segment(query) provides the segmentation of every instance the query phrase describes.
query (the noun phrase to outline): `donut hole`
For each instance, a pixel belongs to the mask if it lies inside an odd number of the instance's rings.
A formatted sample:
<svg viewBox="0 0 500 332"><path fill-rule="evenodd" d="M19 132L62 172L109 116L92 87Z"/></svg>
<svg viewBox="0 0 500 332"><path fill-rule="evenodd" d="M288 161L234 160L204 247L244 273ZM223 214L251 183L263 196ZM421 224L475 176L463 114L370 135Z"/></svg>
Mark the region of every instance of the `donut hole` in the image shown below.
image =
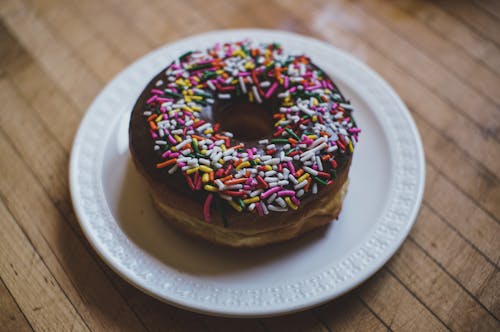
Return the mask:
<svg viewBox="0 0 500 332"><path fill-rule="evenodd" d="M219 123L222 130L232 132L235 139L245 142L246 141L253 141L271 136L274 130L273 123L273 111L271 105L245 102L241 101L236 101L224 105L220 105L218 111L214 113L214 120Z"/></svg>

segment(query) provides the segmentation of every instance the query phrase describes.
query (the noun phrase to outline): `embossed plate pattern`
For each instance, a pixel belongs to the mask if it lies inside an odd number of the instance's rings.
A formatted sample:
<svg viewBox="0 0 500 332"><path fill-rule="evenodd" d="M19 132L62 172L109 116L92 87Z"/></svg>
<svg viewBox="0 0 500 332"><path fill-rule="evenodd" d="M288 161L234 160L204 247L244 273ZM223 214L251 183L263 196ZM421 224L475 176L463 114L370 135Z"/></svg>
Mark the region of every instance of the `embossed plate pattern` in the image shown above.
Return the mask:
<svg viewBox="0 0 500 332"><path fill-rule="evenodd" d="M375 273L394 253L404 240L415 220L421 202L425 180L424 154L418 132L406 107L394 91L373 71L346 53L318 40L286 32L253 29L217 31L191 37L165 46L147 55L125 69L105 87L89 108L76 135L70 162L70 188L75 210L86 237L105 262L125 279L148 294L179 307L215 315L246 317L277 315L302 310L332 299L350 290ZM204 48L216 42L240 40L247 37L258 41L279 42L288 50L306 53L336 81L355 107L355 117L363 131L356 149L350 176L350 186L340 218L326 229L313 232L296 241L265 248L244 251L219 248L192 240L169 229L152 208L145 187L130 161L127 131L131 107L145 85L154 75L185 51Z"/></svg>

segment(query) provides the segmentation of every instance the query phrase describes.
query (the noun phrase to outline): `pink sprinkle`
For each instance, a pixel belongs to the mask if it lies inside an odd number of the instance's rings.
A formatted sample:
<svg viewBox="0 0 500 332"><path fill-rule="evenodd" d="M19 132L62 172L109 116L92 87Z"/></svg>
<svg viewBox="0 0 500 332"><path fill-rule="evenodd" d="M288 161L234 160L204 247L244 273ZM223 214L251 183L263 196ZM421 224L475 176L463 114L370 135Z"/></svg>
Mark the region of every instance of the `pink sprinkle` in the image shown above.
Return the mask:
<svg viewBox="0 0 500 332"><path fill-rule="evenodd" d="M261 199L266 199L266 198L274 193L275 193L281 190L283 188L279 187L274 187L261 194Z"/></svg>
<svg viewBox="0 0 500 332"><path fill-rule="evenodd" d="M210 206L213 198L213 194L209 194L206 199L204 205L204 209L203 207L205 221L208 223L210 222Z"/></svg>
<svg viewBox="0 0 500 332"><path fill-rule="evenodd" d="M284 79L284 88L287 89L289 84L289 80L288 76L285 76Z"/></svg>
<svg viewBox="0 0 500 332"><path fill-rule="evenodd" d="M181 154L178 152L173 152L175 153L171 153L170 156L171 158L175 158L179 156Z"/></svg>
<svg viewBox="0 0 500 332"><path fill-rule="evenodd" d="M161 95L165 94L164 93L164 91L157 89L153 89L152 88L151 93Z"/></svg>
<svg viewBox="0 0 500 332"><path fill-rule="evenodd" d="M289 161L288 160L287 165L291 173L294 174L296 173L295 169L291 161Z"/></svg>
<svg viewBox="0 0 500 332"><path fill-rule="evenodd" d="M253 159L254 158L253 153L251 149L246 149L247 152L250 159Z"/></svg>
<svg viewBox="0 0 500 332"><path fill-rule="evenodd" d="M158 98L157 95L154 95L150 97L146 102L148 104L150 104Z"/></svg>
<svg viewBox="0 0 500 332"><path fill-rule="evenodd" d="M171 155L169 154L173 153L169 150L165 152L161 155L163 157L161 158L166 158L167 157Z"/></svg>
<svg viewBox="0 0 500 332"><path fill-rule="evenodd" d="M297 89L297 88L298 87L294 86L288 91L291 93L295 92Z"/></svg>
<svg viewBox="0 0 500 332"><path fill-rule="evenodd" d="M174 144L178 143L177 142L172 135L169 134L168 137L168 141L169 139L170 143Z"/></svg>
<svg viewBox="0 0 500 332"><path fill-rule="evenodd" d="M328 81L327 85L329 89L333 91L334 89L333 85L329 82Z"/></svg>
<svg viewBox="0 0 500 332"><path fill-rule="evenodd" d="M240 77L243 77L250 76L250 73L248 72L242 72L238 73L239 78Z"/></svg>
<svg viewBox="0 0 500 332"><path fill-rule="evenodd" d="M152 137L155 139L159 137L158 136L152 129L150 132Z"/></svg>
<svg viewBox="0 0 500 332"><path fill-rule="evenodd" d="M274 82L272 86L269 89L265 95L266 100L267 99L271 97L271 96L274 92L278 86L278 83L276 82Z"/></svg>
<svg viewBox="0 0 500 332"><path fill-rule="evenodd" d="M263 210L261 206L260 202L257 202L256 204L256 208L259 215L259 216L263 216Z"/></svg>
<svg viewBox="0 0 500 332"><path fill-rule="evenodd" d="M292 196L291 199L294 204L298 206L299 204L300 206L300 201L296 196Z"/></svg>
<svg viewBox="0 0 500 332"><path fill-rule="evenodd" d="M181 169L183 167L186 166L186 163L182 162L179 162L178 165Z"/></svg>
<svg viewBox="0 0 500 332"><path fill-rule="evenodd" d="M286 196L291 196L295 195L295 192L291 190L282 190L277 193L279 197Z"/></svg>
<svg viewBox="0 0 500 332"><path fill-rule="evenodd" d="M321 88L321 85L319 84L311 86L310 86L305 89L308 91L309 91Z"/></svg>

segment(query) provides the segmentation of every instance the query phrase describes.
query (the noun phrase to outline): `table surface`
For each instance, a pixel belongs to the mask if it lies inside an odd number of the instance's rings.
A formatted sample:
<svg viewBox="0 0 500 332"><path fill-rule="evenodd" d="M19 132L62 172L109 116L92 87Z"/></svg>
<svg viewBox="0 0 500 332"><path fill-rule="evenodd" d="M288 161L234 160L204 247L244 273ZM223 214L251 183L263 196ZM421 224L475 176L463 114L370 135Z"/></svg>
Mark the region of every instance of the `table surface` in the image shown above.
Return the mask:
<svg viewBox="0 0 500 332"><path fill-rule="evenodd" d="M0 180L0 330L61 330L123 331L160 330L233 331L448 330L500 331L500 224L500 2L494 0L474 1L432 1L337 0L323 1L258 0L225 2L197 0L170 2L159 0L142 1L94 0L1 0L0 6ZM288 30L316 37L348 51L380 73L395 89L407 104L422 136L427 162L426 190L418 219L409 236L393 258L366 283L343 297L308 311L282 317L246 320L217 318L180 310L145 295L113 273L97 256L83 236L72 209L68 185L68 160L74 135L86 109L105 84L135 59L164 44L189 35L209 30L242 27L256 27Z"/></svg>

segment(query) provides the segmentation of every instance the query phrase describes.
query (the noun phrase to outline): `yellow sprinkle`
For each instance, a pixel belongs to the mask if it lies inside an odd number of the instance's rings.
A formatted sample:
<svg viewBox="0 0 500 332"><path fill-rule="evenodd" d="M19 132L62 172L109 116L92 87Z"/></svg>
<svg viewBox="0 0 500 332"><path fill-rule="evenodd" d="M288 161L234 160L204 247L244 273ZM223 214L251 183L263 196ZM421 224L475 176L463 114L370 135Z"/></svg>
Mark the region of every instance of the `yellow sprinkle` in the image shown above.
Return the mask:
<svg viewBox="0 0 500 332"><path fill-rule="evenodd" d="M272 166L270 165L265 165L266 172L267 171L271 171L272 170Z"/></svg>
<svg viewBox="0 0 500 332"><path fill-rule="evenodd" d="M163 119L163 114L160 114L155 120L157 123Z"/></svg>
<svg viewBox="0 0 500 332"><path fill-rule="evenodd" d="M186 174L188 174L189 175L194 173L197 172L199 167L193 167L195 168L191 168L187 170L186 169Z"/></svg>
<svg viewBox="0 0 500 332"><path fill-rule="evenodd" d="M289 207L290 207L294 210L297 210L298 208L298 206L293 203L290 198L291 197L285 197L285 200Z"/></svg>
<svg viewBox="0 0 500 332"><path fill-rule="evenodd" d="M317 137L317 135L307 135L308 138L315 140Z"/></svg>
<svg viewBox="0 0 500 332"><path fill-rule="evenodd" d="M324 93L327 94L331 94L332 93L331 90L327 89L324 89Z"/></svg>
<svg viewBox="0 0 500 332"><path fill-rule="evenodd" d="M197 106L191 106L191 109L198 112L201 112L201 107Z"/></svg>
<svg viewBox="0 0 500 332"><path fill-rule="evenodd" d="M244 161L246 162L243 162L236 167L236 170L239 170L243 168L251 166L251 165L249 161Z"/></svg>
<svg viewBox="0 0 500 332"><path fill-rule="evenodd" d="M201 100L204 98L201 96L194 96L194 95L190 97L192 100Z"/></svg>
<svg viewBox="0 0 500 332"><path fill-rule="evenodd" d="M310 174L308 173L303 174L300 178L297 179L298 183L300 183L308 178L309 178Z"/></svg>
<svg viewBox="0 0 500 332"><path fill-rule="evenodd" d="M183 105L183 109L189 112L193 112L193 110L186 105ZM185 97L185 98L185 99L187 103L189 98L187 97Z"/></svg>
<svg viewBox="0 0 500 332"><path fill-rule="evenodd" d="M251 91L249 92L248 93L249 102L253 102L254 99L253 94Z"/></svg>
<svg viewBox="0 0 500 332"><path fill-rule="evenodd" d="M183 140L177 135L174 135L175 140L179 143Z"/></svg>
<svg viewBox="0 0 500 332"><path fill-rule="evenodd" d="M352 153L354 149L352 143L352 141L349 141L349 146L348 144L349 150L351 153Z"/></svg>
<svg viewBox="0 0 500 332"><path fill-rule="evenodd" d="M220 147L223 153L224 152L226 151L226 146L222 144L221 146L220 144Z"/></svg>
<svg viewBox="0 0 500 332"><path fill-rule="evenodd" d="M217 192L218 190L218 188L214 186L206 184L204 187L205 190L212 192Z"/></svg>
<svg viewBox="0 0 500 332"><path fill-rule="evenodd" d="M229 201L228 201L233 208L239 212L242 212L242 207L233 201L231 200Z"/></svg>
<svg viewBox="0 0 500 332"><path fill-rule="evenodd" d="M210 178L209 179L209 175L208 173L204 173L202 176L202 182L205 183L209 182Z"/></svg>
<svg viewBox="0 0 500 332"><path fill-rule="evenodd" d="M213 129L211 128L209 128L205 130L204 133L205 134L212 134L213 133Z"/></svg>
<svg viewBox="0 0 500 332"><path fill-rule="evenodd" d="M247 62L244 66L245 69L253 69L255 67L253 63L251 62Z"/></svg>
<svg viewBox="0 0 500 332"><path fill-rule="evenodd" d="M224 73L224 70L217 70L216 73L218 75L220 75Z"/></svg>
<svg viewBox="0 0 500 332"><path fill-rule="evenodd" d="M234 85L239 83L239 81L235 79L236 80L231 81L231 85L232 83Z"/></svg>
<svg viewBox="0 0 500 332"><path fill-rule="evenodd" d="M196 76L192 77L192 79L193 79L197 82L201 81L200 80L200 78Z"/></svg>
<svg viewBox="0 0 500 332"><path fill-rule="evenodd" d="M260 201L260 198L257 196L254 197L246 199L243 200L243 203L247 205L253 203Z"/></svg>
<svg viewBox="0 0 500 332"><path fill-rule="evenodd" d="M313 97L312 100L313 106L317 106L318 104L318 100L317 99Z"/></svg>
<svg viewBox="0 0 500 332"><path fill-rule="evenodd" d="M213 169L205 165L201 165L200 167L199 165L199 170L206 173L209 173L213 171Z"/></svg>
<svg viewBox="0 0 500 332"><path fill-rule="evenodd" d="M254 160L256 163L260 163L261 162L260 158L255 158Z"/></svg>
<svg viewBox="0 0 500 332"><path fill-rule="evenodd" d="M200 154L206 155L207 151L206 149L202 149L200 152L202 153Z"/></svg>
<svg viewBox="0 0 500 332"><path fill-rule="evenodd" d="M202 84L201 84L199 84L195 87L199 89L204 87L203 86Z"/></svg>
<svg viewBox="0 0 500 332"><path fill-rule="evenodd" d="M315 122L317 122L317 116L315 115L312 116L312 121Z"/></svg>
<svg viewBox="0 0 500 332"><path fill-rule="evenodd" d="M225 164L225 161L221 158L221 160L220 158L218 162L222 165Z"/></svg>

